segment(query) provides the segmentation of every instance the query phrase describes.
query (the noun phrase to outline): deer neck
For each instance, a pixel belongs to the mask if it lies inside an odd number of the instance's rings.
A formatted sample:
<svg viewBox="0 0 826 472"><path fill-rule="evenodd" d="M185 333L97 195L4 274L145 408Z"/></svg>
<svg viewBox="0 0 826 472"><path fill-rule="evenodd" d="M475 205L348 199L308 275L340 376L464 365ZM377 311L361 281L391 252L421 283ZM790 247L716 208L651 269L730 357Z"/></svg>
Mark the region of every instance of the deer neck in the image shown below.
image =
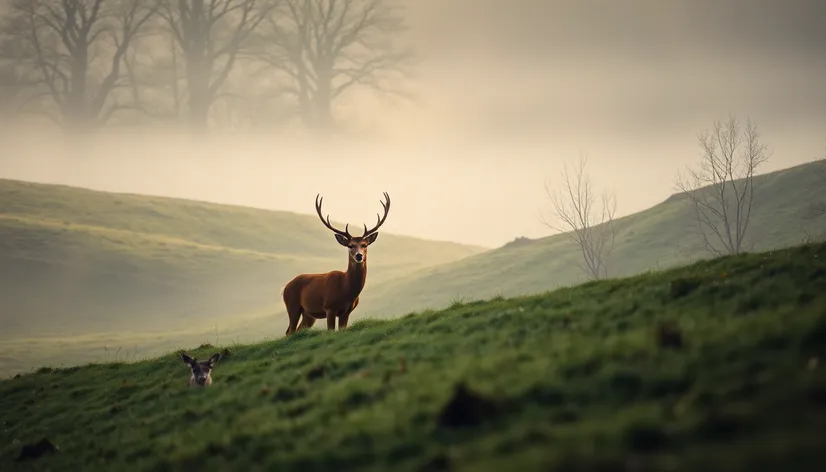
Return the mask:
<svg viewBox="0 0 826 472"><path fill-rule="evenodd" d="M367 270L367 259L365 255L364 261L360 264L356 263L350 259L348 265L347 271L345 275L345 285L347 288L349 296L350 294L354 298L358 296L362 290L366 282Z"/></svg>

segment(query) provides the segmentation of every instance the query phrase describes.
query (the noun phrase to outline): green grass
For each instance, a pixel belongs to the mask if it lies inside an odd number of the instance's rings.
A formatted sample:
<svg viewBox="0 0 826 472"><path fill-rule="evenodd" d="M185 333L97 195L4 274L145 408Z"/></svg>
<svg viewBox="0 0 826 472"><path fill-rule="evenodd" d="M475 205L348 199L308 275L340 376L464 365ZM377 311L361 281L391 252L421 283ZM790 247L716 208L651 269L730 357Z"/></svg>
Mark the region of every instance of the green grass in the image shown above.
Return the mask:
<svg viewBox="0 0 826 472"><path fill-rule="evenodd" d="M398 316L411 311L447 307L456 299L482 299L498 295L511 296L525 295L585 281L585 276L578 266L581 262L578 247L565 235L554 235L540 239L524 241L441 265L423 269L408 275L376 284L358 307L363 315L386 317ZM664 202L646 210L617 220L616 245L608 261L610 277L633 275L649 270L667 268L693 262L711 255L697 251L700 242L690 204L673 195ZM826 200L826 187L815 171L823 162L815 162L755 177L754 207L747 235L755 250L775 249L801 243L810 235L822 237L826 232L826 218L803 220L813 202Z"/></svg>
<svg viewBox="0 0 826 472"><path fill-rule="evenodd" d="M43 335L77 336L92 332L115 332L139 330L144 327L179 329L192 329L194 325L227 319L229 314L268 309L270 313L281 312L280 289L296 274L345 268L346 254L315 216L167 198L99 192L69 187L0 180L0 298L5 303L0 315L0 341ZM382 232L379 242L371 248L370 284L399 277L408 272L475 254L484 248L447 242L429 241Z"/></svg>
<svg viewBox="0 0 826 472"><path fill-rule="evenodd" d="M67 187L0 180L0 300L4 300L0 316L0 375L27 371L46 362L70 364L92 361L109 355L110 348L145 356L159 355L179 344L218 337L252 342L281 336L287 324L279 291L295 274L344 268L345 255L315 216L165 198L97 192ZM582 282L584 277L577 267L578 251L563 234L483 252L482 248L403 237L382 232L380 242L371 248L370 278L352 322L366 316L391 318L415 311L449 307L454 301L525 295ZM673 197L663 203L620 220L616 249L609 263L612 276L629 275L689 263L706 256L690 250L697 244L687 203ZM808 234L826 234L826 218L804 221L800 218L811 202L826 200L826 191L810 164L760 176L750 233L759 250L783 247L798 243Z"/></svg>
<svg viewBox="0 0 826 472"><path fill-rule="evenodd" d="M0 467L4 470L277 470L281 471L344 470L372 471L629 470L634 463L644 470L819 471L825 459L822 426L826 418L826 260L826 244L820 243L776 251L716 259L669 270L585 284L521 298L468 302L457 299L449 310L408 315L396 320L361 320L343 332L307 331L286 339L251 345L233 345L214 371L215 384L205 390L187 389L188 368L172 354L133 363L108 363L63 369L42 368L38 372L0 381ZM24 465L14 462L23 445L46 437L60 449ZM671 323L683 339L682 347L660 342L656 331ZM459 383L465 383L471 394L451 400ZM225 347L218 346L194 350L201 359Z"/></svg>
<svg viewBox="0 0 826 472"><path fill-rule="evenodd" d="M158 328L149 326L133 330L88 332L80 334L44 334L11 338L0 341L0 377L33 371L41 365L68 366L95 362L116 361L133 361L160 355L183 345L217 344L221 342L250 343L283 337L284 331L281 326L284 317L262 312L252 312L214 320L198 324L173 328L164 327Z"/></svg>

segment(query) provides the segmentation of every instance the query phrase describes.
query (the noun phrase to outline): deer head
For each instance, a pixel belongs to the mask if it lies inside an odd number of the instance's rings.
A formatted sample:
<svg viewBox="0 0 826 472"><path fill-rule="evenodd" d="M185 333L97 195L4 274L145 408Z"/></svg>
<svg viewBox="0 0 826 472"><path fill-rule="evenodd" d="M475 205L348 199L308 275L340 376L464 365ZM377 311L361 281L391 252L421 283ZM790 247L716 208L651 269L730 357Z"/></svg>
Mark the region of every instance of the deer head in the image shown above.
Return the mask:
<svg viewBox="0 0 826 472"><path fill-rule="evenodd" d="M220 353L213 354L207 361L198 361L197 358L192 357L181 351L180 358L191 368L190 386L199 386L204 387L212 384L211 372L213 369L215 364L220 358Z"/></svg>
<svg viewBox="0 0 826 472"><path fill-rule="evenodd" d="M388 216L390 205L390 198L387 192L383 192L387 203L380 201L384 211L384 216L377 215L377 223L373 228L369 229L364 224L364 233L360 236L354 236L349 233L349 224L346 225L344 231L339 230L331 225L329 215L325 218L322 214L321 208L324 198L317 194L316 203L316 211L323 224L334 233L337 242L343 246L347 247L349 251L349 257L352 262L356 264L361 264L365 262L367 258L367 247L377 239L378 235L377 231L382 225Z"/></svg>

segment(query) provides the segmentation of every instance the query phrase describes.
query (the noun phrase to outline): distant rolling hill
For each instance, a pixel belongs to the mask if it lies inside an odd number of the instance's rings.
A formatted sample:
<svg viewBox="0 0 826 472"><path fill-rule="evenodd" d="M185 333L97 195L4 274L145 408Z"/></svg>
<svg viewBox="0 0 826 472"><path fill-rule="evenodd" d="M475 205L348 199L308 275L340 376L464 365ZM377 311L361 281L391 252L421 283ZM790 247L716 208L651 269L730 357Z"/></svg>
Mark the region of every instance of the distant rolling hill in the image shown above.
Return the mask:
<svg viewBox="0 0 826 472"><path fill-rule="evenodd" d="M580 252L566 235L554 235L536 240L518 239L512 244L443 265L427 268L406 276L374 285L359 307L361 316L391 317L429 308L440 309L462 299L473 300L502 296L514 296L538 293L560 286L575 284L585 279L578 267ZM679 193L650 209L619 219L615 248L609 261L609 276L615 277L635 274L653 269L670 267L711 256L694 251L699 242L690 205ZM755 250L765 250L797 244L812 235L823 235L826 230L826 217L804 221L802 217L811 203L826 200L826 185L814 174L815 167L824 163L817 162L757 176L753 212L748 232Z"/></svg>
<svg viewBox="0 0 826 472"><path fill-rule="evenodd" d="M296 273L344 269L347 254L314 216L168 198L101 192L63 186L0 180L0 340L45 335L86 335L91 332L117 331L122 332L213 327L216 317L222 325L232 324L233 315L266 307L273 313L281 311L280 289ZM476 254L485 248L446 242L427 241L382 232L380 243L371 248L370 283L397 278L409 272ZM272 319L271 335L284 334L279 320Z"/></svg>

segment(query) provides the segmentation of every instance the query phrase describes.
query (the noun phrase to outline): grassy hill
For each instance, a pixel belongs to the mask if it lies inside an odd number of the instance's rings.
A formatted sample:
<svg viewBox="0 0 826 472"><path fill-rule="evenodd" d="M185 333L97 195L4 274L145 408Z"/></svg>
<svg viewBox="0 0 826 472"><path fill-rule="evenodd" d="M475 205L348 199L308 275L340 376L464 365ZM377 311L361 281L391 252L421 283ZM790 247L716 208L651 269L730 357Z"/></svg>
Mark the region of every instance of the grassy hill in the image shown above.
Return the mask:
<svg viewBox="0 0 826 472"><path fill-rule="evenodd" d="M92 191L70 187L0 180L0 326L1 372L55 359L59 355L76 362L68 353L51 348L45 358L25 346L59 340L109 339L97 344L97 350L123 342L146 349L173 331L179 342L186 333L202 337L220 325L223 336L244 333L283 335L286 319L275 319L271 314L283 311L280 292L284 284L299 273L346 268L346 253L314 216L176 199ZM481 252L483 248L452 243L429 241L382 232L380 243L371 248L370 284L402 276L407 272ZM268 321L249 324L248 316L269 314ZM80 348L89 351L85 341Z"/></svg>
<svg viewBox="0 0 826 472"><path fill-rule="evenodd" d="M449 263L424 269L410 275L375 285L361 303L359 309L362 316L390 317L428 308L444 308L456 300L489 298L497 295L510 296L529 294L584 281L585 277L578 267L580 255L579 248L565 235L554 235L542 239L523 241ZM694 261L709 256L695 251L700 242L690 203L676 194L664 202L646 210L617 220L616 246L609 260L609 276L633 275L650 269L665 268ZM802 242L807 234L820 235L826 233L826 217L805 221L801 218L813 201L826 201L826 187L813 171L816 162L755 177L754 207L748 233L756 251L784 247Z"/></svg>
<svg viewBox="0 0 826 472"><path fill-rule="evenodd" d="M820 471L826 456L821 435L826 413L826 290L826 244L820 243L778 251L722 258L626 278L594 282L528 297L459 304L447 310L413 315L390 321L362 320L342 332L306 331L287 339L252 345L232 345L214 371L215 384L205 390L187 389L188 368L172 354L133 363L108 363L63 369L42 368L38 372L0 381L0 468L14 471L25 466L14 462L24 445L45 439L60 449L28 461L25 470L270 470L411 471L431 470L474 471L524 470L609 471L633 470ZM193 351L200 359L225 348L208 346Z"/></svg>

